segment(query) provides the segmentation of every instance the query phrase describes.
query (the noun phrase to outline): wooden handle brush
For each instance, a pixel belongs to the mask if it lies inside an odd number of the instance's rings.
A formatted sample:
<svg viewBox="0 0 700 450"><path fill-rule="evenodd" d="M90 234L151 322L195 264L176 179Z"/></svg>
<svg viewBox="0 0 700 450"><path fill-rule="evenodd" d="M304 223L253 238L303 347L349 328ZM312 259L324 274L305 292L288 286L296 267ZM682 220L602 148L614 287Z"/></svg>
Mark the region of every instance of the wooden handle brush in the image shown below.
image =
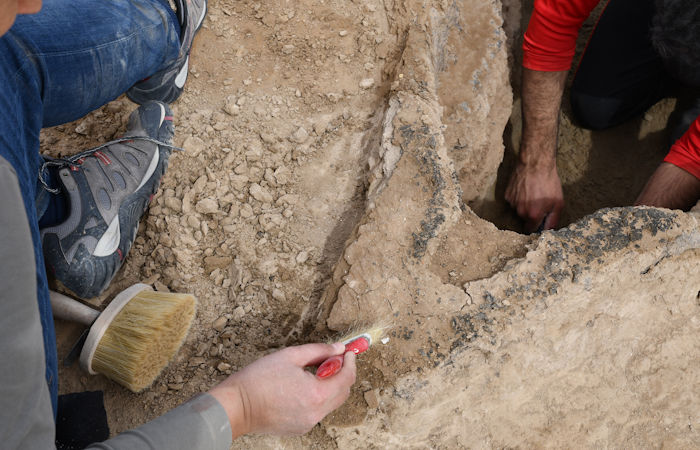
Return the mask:
<svg viewBox="0 0 700 450"><path fill-rule="evenodd" d="M193 320L196 309L196 298L189 294L154 292L150 286L143 284L135 284L118 294L102 312L96 310L57 292L51 291L50 296L54 317L80 323L91 327L80 355L80 366L90 374L100 373L135 392L139 392L151 385L183 343Z"/></svg>

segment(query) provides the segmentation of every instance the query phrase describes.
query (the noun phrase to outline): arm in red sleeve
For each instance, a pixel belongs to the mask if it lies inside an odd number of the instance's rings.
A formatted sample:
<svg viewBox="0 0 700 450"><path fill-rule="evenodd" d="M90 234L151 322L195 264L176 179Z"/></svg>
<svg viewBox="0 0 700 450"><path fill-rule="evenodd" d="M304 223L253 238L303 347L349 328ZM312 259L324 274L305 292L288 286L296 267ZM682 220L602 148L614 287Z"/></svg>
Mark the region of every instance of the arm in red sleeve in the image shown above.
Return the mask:
<svg viewBox="0 0 700 450"><path fill-rule="evenodd" d="M700 116L693 123L688 130L671 148L664 161L672 164L686 171L700 179Z"/></svg>
<svg viewBox="0 0 700 450"><path fill-rule="evenodd" d="M529 69L541 71L565 71L569 70L575 51L576 42L580 27L600 0L535 0L533 13L524 37L523 48L524 53L523 66Z"/></svg>

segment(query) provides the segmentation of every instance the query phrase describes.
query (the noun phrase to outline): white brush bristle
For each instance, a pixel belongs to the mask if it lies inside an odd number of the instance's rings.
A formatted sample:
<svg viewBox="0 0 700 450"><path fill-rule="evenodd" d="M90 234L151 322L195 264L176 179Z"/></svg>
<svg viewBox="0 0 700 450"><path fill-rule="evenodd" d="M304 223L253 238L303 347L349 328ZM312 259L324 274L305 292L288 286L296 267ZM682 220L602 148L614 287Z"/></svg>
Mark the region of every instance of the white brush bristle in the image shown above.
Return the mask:
<svg viewBox="0 0 700 450"><path fill-rule="evenodd" d="M383 323L378 323L368 326L356 325L342 337L338 339L333 342L350 342L361 336L368 337L370 346L375 344L380 341L389 326Z"/></svg>

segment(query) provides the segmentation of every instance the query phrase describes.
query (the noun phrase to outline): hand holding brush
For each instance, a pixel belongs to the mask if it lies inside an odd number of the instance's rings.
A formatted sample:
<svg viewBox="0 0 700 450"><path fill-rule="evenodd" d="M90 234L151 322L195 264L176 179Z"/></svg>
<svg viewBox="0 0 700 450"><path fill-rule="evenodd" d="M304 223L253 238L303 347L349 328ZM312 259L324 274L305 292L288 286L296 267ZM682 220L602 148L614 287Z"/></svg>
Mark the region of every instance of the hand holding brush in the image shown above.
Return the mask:
<svg viewBox="0 0 700 450"><path fill-rule="evenodd" d="M344 354L350 353L357 355L366 351L375 343L380 340L386 327L380 325L376 325L360 332L355 333L351 333L349 337L340 340L345 347ZM328 378L338 372L343 366L344 355L337 355L327 359L320 365L316 371L316 376L320 379Z"/></svg>
<svg viewBox="0 0 700 450"><path fill-rule="evenodd" d="M343 344L322 344L318 343L286 348L266 356L233 374L209 391L223 406L229 418L234 438L247 433L267 433L290 435L306 433L327 414L341 405L349 396L351 387L355 380L355 356L347 352L343 368L331 379L321 380L304 368L317 365L328 358L341 355L345 349Z"/></svg>

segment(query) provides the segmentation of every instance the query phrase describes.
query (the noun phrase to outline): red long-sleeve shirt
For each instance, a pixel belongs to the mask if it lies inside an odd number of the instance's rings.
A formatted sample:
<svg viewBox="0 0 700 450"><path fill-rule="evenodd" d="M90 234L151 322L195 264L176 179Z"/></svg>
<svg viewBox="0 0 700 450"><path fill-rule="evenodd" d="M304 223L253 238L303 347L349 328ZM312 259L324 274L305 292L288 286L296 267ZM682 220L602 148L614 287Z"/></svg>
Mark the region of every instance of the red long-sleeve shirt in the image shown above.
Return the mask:
<svg viewBox="0 0 700 450"><path fill-rule="evenodd" d="M575 48L579 30L583 23L600 0L535 0L533 13L524 37L523 50L523 66L529 69L541 71L564 71L569 70L575 53ZM685 170L700 179L700 116L690 127L688 131L672 146L664 161L675 165Z"/></svg>

